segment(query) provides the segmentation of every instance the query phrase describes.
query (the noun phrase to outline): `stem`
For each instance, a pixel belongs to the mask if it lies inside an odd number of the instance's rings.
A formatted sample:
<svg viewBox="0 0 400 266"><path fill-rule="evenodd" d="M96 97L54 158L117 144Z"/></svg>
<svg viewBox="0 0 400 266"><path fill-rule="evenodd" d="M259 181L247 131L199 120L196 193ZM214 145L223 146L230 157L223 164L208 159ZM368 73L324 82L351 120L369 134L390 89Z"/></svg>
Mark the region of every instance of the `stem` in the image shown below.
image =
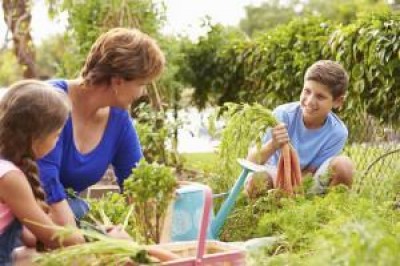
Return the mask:
<svg viewBox="0 0 400 266"><path fill-rule="evenodd" d="M159 208L158 204L156 205L155 206L155 212L156 226L155 230L156 228L155 237L156 243L159 243L160 239L160 221Z"/></svg>

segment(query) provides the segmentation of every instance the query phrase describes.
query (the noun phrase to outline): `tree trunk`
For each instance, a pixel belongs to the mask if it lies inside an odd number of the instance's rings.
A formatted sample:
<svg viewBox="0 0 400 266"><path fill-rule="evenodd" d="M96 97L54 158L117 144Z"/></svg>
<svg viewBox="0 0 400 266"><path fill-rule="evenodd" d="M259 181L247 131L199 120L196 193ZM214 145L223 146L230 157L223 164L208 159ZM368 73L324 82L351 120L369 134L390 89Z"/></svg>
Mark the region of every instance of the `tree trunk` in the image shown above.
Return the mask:
<svg viewBox="0 0 400 266"><path fill-rule="evenodd" d="M151 86L148 86L147 89L147 93L150 100L150 103L154 110L159 111L163 111L162 101L160 95L159 90L156 84L156 82L152 82Z"/></svg>
<svg viewBox="0 0 400 266"><path fill-rule="evenodd" d="M17 58L19 63L23 68L23 74L24 78L36 78L35 63L35 51L30 32L31 16L31 9L32 3L28 0L3 0L3 4L4 18L6 24L12 33L12 38L14 45L14 52Z"/></svg>

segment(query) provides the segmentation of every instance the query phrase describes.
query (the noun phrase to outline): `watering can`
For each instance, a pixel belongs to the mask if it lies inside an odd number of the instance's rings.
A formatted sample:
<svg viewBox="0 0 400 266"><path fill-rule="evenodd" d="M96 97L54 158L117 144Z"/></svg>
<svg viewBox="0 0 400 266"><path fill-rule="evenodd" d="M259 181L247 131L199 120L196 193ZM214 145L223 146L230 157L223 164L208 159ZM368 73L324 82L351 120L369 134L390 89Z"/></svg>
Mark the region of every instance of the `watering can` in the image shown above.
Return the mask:
<svg viewBox="0 0 400 266"><path fill-rule="evenodd" d="M205 197L204 191L206 187L205 185L198 183L191 183L177 189L175 202L173 203L170 220L170 230L169 241L173 242L178 241L188 241L197 239L198 235L199 235L201 215L203 212ZM249 161L242 159L238 159L238 163L242 166L242 171L231 190L227 193L213 195L213 198L221 196L227 196L216 215L213 211L210 212L209 225L207 231L207 239L217 239L221 229L224 224L227 217L232 209L239 194L249 173L256 172L264 172L266 171L264 166L255 164Z"/></svg>

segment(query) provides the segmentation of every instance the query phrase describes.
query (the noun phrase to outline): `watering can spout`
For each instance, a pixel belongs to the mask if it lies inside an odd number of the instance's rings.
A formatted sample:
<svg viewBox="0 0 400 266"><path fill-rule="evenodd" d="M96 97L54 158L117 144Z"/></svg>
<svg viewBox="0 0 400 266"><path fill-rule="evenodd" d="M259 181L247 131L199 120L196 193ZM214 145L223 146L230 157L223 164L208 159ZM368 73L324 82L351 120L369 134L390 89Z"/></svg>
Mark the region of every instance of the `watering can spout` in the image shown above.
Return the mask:
<svg viewBox="0 0 400 266"><path fill-rule="evenodd" d="M243 169L239 177L235 183L228 196L220 208L211 225L211 230L212 238L217 239L221 229L227 217L232 209L239 194L243 186L248 174L251 172L265 172L265 166L255 164L249 161L242 159L238 159L239 164L241 165Z"/></svg>

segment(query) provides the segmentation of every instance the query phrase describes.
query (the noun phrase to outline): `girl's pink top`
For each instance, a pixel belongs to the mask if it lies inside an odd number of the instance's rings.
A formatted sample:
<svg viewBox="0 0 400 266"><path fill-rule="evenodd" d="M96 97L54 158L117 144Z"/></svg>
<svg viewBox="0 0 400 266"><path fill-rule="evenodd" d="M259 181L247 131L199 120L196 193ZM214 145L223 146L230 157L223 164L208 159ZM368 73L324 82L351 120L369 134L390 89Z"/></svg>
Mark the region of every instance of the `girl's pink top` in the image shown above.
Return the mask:
<svg viewBox="0 0 400 266"><path fill-rule="evenodd" d="M10 208L5 204L1 202L0 203L0 234L2 234L8 225L13 221L14 217L12 213ZM20 171L14 164L9 161L2 159L0 159L0 178L3 178L5 174L11 171Z"/></svg>

